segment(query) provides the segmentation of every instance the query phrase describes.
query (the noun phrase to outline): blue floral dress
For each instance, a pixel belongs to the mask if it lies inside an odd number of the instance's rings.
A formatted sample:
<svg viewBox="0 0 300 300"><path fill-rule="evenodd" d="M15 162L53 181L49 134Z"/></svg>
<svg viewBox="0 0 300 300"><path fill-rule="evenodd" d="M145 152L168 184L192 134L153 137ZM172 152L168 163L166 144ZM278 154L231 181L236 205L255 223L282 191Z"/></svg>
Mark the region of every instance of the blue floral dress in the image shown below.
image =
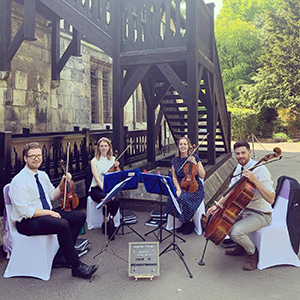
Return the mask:
<svg viewBox="0 0 300 300"><path fill-rule="evenodd" d="M205 195L202 180L198 179L198 190L194 193L190 193L183 190L181 194L177 200L181 210L182 214L180 216L175 207L173 201L170 197L168 198L165 209L165 213L173 215L175 211L175 216L179 218L182 223L185 223L192 219L196 211L200 205L203 200ZM177 173L182 164L185 162L186 158L182 158L175 156L172 161L172 165L175 170L179 184L180 184L182 180L185 177L184 168L183 168ZM197 163L202 160L198 157L195 153L194 156Z"/></svg>

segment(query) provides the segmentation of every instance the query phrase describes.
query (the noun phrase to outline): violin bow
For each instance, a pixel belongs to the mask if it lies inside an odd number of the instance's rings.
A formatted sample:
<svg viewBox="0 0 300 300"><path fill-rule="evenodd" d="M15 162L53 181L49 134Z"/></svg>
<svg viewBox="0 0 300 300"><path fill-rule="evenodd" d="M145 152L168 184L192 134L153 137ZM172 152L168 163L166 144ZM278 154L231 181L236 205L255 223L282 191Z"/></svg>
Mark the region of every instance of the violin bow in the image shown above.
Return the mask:
<svg viewBox="0 0 300 300"><path fill-rule="evenodd" d="M179 172L184 166L188 160L197 150L202 144L208 136L209 134L208 132L205 136L195 149L193 149L193 151L191 153L184 162L178 170L177 173L178 174Z"/></svg>
<svg viewBox="0 0 300 300"><path fill-rule="evenodd" d="M119 155L118 156L115 160L115 162L119 160L126 152L128 149L132 144L132 142L129 143L129 144L123 152ZM109 172L110 168L104 173L100 173L103 175L107 174Z"/></svg>
<svg viewBox="0 0 300 300"><path fill-rule="evenodd" d="M69 154L70 142L68 142L67 147L67 161L65 169L65 174L66 178L65 179L64 194L63 209L65 209L66 203L67 187L67 172L69 164Z"/></svg>

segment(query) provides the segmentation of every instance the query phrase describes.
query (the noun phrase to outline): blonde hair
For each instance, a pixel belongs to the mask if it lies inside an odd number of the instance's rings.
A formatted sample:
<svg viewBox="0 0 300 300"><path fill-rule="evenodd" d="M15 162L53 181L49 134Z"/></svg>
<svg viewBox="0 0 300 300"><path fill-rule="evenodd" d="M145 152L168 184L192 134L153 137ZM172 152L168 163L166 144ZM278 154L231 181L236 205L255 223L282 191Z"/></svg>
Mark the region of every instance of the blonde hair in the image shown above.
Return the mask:
<svg viewBox="0 0 300 300"><path fill-rule="evenodd" d="M187 155L189 156L191 154L192 150L192 146L189 138L185 137L181 137L178 141L178 145L179 145L180 141L184 139L186 140L188 144L188 148ZM177 149L176 156L180 157L181 155L179 148L178 146Z"/></svg>
<svg viewBox="0 0 300 300"><path fill-rule="evenodd" d="M105 142L109 145L109 149L107 153L107 157L109 161L110 160L113 154L112 145L111 141L107 138L105 137L103 137L98 140L95 154L95 158L98 160L99 160L101 155L101 151L99 150L99 146L101 142Z"/></svg>

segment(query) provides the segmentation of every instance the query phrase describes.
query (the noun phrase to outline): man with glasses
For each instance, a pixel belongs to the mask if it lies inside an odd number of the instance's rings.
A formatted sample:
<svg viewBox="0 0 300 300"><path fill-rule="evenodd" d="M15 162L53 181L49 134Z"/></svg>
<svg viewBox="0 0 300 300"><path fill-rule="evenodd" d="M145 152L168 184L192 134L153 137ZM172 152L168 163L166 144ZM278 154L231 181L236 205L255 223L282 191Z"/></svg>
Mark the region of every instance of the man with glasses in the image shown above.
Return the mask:
<svg viewBox="0 0 300 300"><path fill-rule="evenodd" d="M14 177L10 185L10 196L13 206L11 218L16 224L18 232L27 236L40 235L57 234L60 247L56 255L53 263L53 267L65 267L72 268L72 276L88 279L95 273L98 268L96 265L88 266L80 261L74 246L80 231L85 221L86 216L83 212L74 210L70 211L64 211L59 208L53 210L51 202L57 200L61 195L61 190L59 186L54 188L48 176L45 172L38 170L42 163L42 151L39 143L28 143L24 149L24 159L26 163L25 167ZM67 179L71 181L71 174L67 173Z"/></svg>

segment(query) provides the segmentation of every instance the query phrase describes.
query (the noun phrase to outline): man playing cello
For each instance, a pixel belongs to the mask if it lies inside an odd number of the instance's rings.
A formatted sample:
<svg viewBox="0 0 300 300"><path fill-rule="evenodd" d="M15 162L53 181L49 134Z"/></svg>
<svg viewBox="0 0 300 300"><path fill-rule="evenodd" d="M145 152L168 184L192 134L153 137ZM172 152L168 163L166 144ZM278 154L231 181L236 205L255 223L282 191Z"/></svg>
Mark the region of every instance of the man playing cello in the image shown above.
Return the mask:
<svg viewBox="0 0 300 300"><path fill-rule="evenodd" d="M272 209L271 204L273 204L275 199L275 195L270 173L265 166L259 166L252 171L248 170L255 165L256 161L252 160L250 146L247 141L239 141L234 144L234 151L238 164L235 170L229 187L239 180L241 176L234 176L240 174L245 177L257 188L253 198L244 210L240 214L237 218L229 234L232 240L238 244L234 249L225 251L225 254L233 256L238 256L248 254L248 258L243 267L244 270L252 270L256 269L258 261L258 251L257 249L247 234L267 226L271 223L272 217ZM218 206L214 205L208 209L206 215L208 216L216 210ZM218 201L221 206L230 195L230 193Z"/></svg>

